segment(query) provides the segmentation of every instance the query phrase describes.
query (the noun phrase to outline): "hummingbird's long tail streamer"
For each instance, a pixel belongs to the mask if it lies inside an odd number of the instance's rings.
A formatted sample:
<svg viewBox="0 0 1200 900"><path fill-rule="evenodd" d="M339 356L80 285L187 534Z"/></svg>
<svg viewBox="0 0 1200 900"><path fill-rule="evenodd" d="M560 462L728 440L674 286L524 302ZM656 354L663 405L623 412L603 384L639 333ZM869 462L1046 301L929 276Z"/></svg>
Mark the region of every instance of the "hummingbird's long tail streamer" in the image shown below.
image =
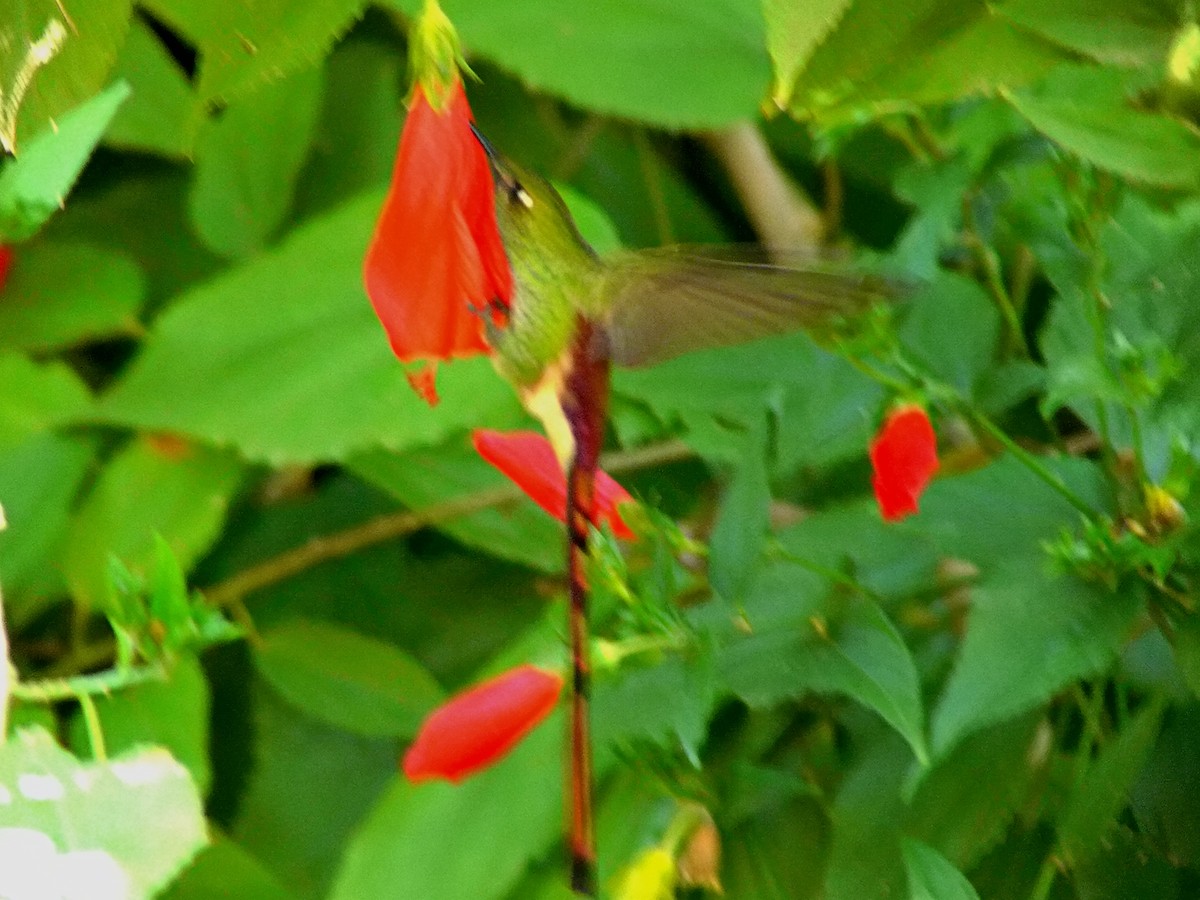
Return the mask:
<svg viewBox="0 0 1200 900"><path fill-rule="evenodd" d="M572 889L581 896L597 897L596 852L593 817L592 753L588 703L591 673L588 614L588 587L586 569L590 528L594 520L594 489L606 419L610 368L608 359L594 353L593 323L579 316L563 386L562 407L573 437L574 447L568 474L567 511L567 560L570 589L568 626L573 673L573 686L569 724L570 755L569 778L570 813L569 843Z"/></svg>
<svg viewBox="0 0 1200 900"><path fill-rule="evenodd" d="M595 467L581 465L578 455L569 472L567 557L570 586L569 611L569 629L573 679L569 723L570 751L570 847L571 887L578 895L596 897L596 855L593 824L592 797L592 766L589 716L590 666L586 564L590 518L587 514L593 503Z"/></svg>

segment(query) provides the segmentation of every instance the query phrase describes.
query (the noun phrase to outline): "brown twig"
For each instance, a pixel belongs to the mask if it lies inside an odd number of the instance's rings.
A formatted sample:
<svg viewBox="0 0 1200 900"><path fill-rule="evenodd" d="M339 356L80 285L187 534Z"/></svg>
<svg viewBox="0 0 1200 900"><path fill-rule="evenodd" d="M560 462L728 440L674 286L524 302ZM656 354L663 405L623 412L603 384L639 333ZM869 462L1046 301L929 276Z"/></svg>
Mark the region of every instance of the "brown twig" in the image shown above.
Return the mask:
<svg viewBox="0 0 1200 900"><path fill-rule="evenodd" d="M306 543L241 571L235 575L201 591L210 603L219 607L228 607L250 594L291 577L322 562L347 556L371 546L458 518L518 500L523 495L515 485L504 485L451 499L422 510L406 510L381 516L343 531L311 539ZM684 442L676 440L641 448L605 455L601 465L609 472L629 471L690 457L694 453Z"/></svg>
<svg viewBox="0 0 1200 900"><path fill-rule="evenodd" d="M775 158L760 130L753 123L743 123L721 131L708 133L704 137L705 142L726 170L751 223L764 246L772 253L809 249L822 246L826 233L826 225L820 212L804 195Z"/></svg>

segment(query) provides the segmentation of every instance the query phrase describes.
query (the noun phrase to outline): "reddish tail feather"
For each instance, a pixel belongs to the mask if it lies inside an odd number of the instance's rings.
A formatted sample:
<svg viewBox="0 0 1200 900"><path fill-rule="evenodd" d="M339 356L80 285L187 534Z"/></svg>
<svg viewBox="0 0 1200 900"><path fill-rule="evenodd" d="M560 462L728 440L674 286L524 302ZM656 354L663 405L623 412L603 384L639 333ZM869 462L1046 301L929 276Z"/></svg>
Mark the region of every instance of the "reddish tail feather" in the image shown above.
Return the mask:
<svg viewBox="0 0 1200 900"><path fill-rule="evenodd" d="M597 897L595 841L592 802L592 757L588 705L591 669L589 649L588 590L585 565L595 497L595 480L604 433L609 383L610 362L594 353L593 324L580 316L572 349L571 366L564 383L563 409L574 440L574 453L568 475L567 520L567 561L570 586L569 620L568 624L573 672L569 735L570 744L569 787L569 845L572 889L581 896Z"/></svg>

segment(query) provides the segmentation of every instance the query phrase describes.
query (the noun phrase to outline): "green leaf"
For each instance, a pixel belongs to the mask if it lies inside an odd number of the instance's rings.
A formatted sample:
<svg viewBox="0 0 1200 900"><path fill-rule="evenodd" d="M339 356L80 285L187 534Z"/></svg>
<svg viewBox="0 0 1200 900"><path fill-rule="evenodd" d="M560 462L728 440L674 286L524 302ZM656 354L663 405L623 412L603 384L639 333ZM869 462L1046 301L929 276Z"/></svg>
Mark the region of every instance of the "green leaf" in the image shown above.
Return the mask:
<svg viewBox="0 0 1200 900"><path fill-rule="evenodd" d="M796 597L793 606L797 624L793 627L762 628L750 636L732 642L720 655L719 664L722 679L727 688L752 706L761 706L810 692L843 694L875 711L908 742L919 761L925 761L924 714L917 671L907 646L886 615L870 599L854 598L832 613ZM751 610L754 592L745 601L751 627L757 627ZM831 617L820 625L820 631L809 621ZM776 567L781 577L795 566Z"/></svg>
<svg viewBox="0 0 1200 900"><path fill-rule="evenodd" d="M648 369L614 372L614 392L647 404L663 421L684 420L692 433L700 426L736 422L748 428L769 404L777 416L776 471L789 474L802 465L820 465L860 456L871 437L873 416L882 399L882 390L840 357L819 349L802 333L766 339L742 346L692 353ZM730 447L723 448L715 458L729 461Z"/></svg>
<svg viewBox="0 0 1200 900"><path fill-rule="evenodd" d="M251 719L240 726L252 728L252 744L238 748L251 755L253 765L238 768L245 782L236 788L236 807L229 812L231 836L266 867L289 890L302 898L328 897L328 887L352 837L387 786L395 779L398 765L396 739L368 738L329 726L295 708L264 687L251 668L227 675L253 684ZM236 697L244 688L234 687Z"/></svg>
<svg viewBox="0 0 1200 900"><path fill-rule="evenodd" d="M144 280L138 266L123 253L90 244L38 242L21 247L16 253L0 306L0 349L12 349L42 351L111 336L136 334L142 329L137 317L145 292Z"/></svg>
<svg viewBox="0 0 1200 900"><path fill-rule="evenodd" d="M1200 616L1190 613L1176 628L1172 646L1176 664L1187 686L1196 697L1200 698ZM4 540L0 535L0 543Z"/></svg>
<svg viewBox="0 0 1200 900"><path fill-rule="evenodd" d="M157 16L177 29L199 48L201 56L198 90L204 101L232 100L275 80L309 68L324 59L335 40L345 32L361 14L365 0L254 0L233 4L210 3L205 0L148 0L147 7Z"/></svg>
<svg viewBox="0 0 1200 900"><path fill-rule="evenodd" d="M793 111L831 124L937 104L1024 84L1048 72L1063 56L1050 44L1010 25L982 0L920 0L897 5L887 0L859 0L851 5L837 27L814 52L796 84Z"/></svg>
<svg viewBox="0 0 1200 900"><path fill-rule="evenodd" d="M813 52L837 24L850 5L851 0L819 0L811 3L798 0L763 0L763 8L767 31L767 47L774 68L773 102L783 110L789 106L795 80Z"/></svg>
<svg viewBox="0 0 1200 900"><path fill-rule="evenodd" d="M91 396L84 384L67 365L57 362L39 364L17 354L0 352L0 449L18 444L29 436L72 420L91 407Z"/></svg>
<svg viewBox="0 0 1200 900"><path fill-rule="evenodd" d="M244 257L260 251L283 223L291 202L294 185L312 139L320 106L322 83L320 70L309 70L265 86L231 104L219 119L208 121L197 138L195 177L189 207L194 229L213 250L228 257Z"/></svg>
<svg viewBox="0 0 1200 900"><path fill-rule="evenodd" d="M5 0L0 17L0 44L7 51L0 56L0 146L21 155L29 151L36 134L40 140L61 127L71 110L89 99L104 86L126 34L133 5L131 0L91 0L84 4L65 6L58 0ZM30 67L30 47L47 35L47 27L56 28L61 38L46 45L58 48L44 65ZM33 76L24 89L20 85L23 76Z"/></svg>
<svg viewBox="0 0 1200 900"><path fill-rule="evenodd" d="M934 541L913 520L901 523L886 522L881 518L876 501L872 497L842 506L824 509L778 534L779 546L791 559L812 570L852 573L857 582L873 594L884 597L906 598L925 589L937 576L942 554ZM780 590L779 602L786 610L786 599ZM866 489L864 477L859 489Z"/></svg>
<svg viewBox="0 0 1200 900"><path fill-rule="evenodd" d="M212 776L209 760L209 692L207 682L196 656L183 654L173 665L166 680L146 682L125 688L110 695L94 700L109 755L123 753L147 744L160 745L187 768L201 795L207 794ZM81 715L72 721L72 746L91 751Z"/></svg>
<svg viewBox="0 0 1200 900"><path fill-rule="evenodd" d="M673 656L654 666L620 671L615 678L602 678L596 683L592 706L594 739L598 746L611 742L642 738L682 745L688 753L697 759L715 699L715 681L710 660L706 658L684 659Z"/></svg>
<svg viewBox="0 0 1200 900"><path fill-rule="evenodd" d="M991 571L1024 567L1030 579L1057 580L1045 568L1049 562L1044 543L1078 527L1082 514L1065 497L1011 456L1004 456L987 466L964 475L935 479L921 500L922 508L912 527L922 530L944 555L966 560L981 568L987 577ZM1101 469L1086 459L1043 457L1039 460L1051 478L1055 478L1085 506L1104 513L1113 505ZM996 497L1005 497L1005 503L996 503ZM998 586L1001 578L989 579Z"/></svg>
<svg viewBox="0 0 1200 900"><path fill-rule="evenodd" d="M115 69L115 75L127 81L132 86L132 96L116 115L105 137L105 143L112 146L162 154L171 157L186 157L191 155L197 131L203 120L203 108L186 75L150 28L135 16Z"/></svg>
<svg viewBox="0 0 1200 900"><path fill-rule="evenodd" d="M1058 822L1057 828L1061 850L1068 865L1075 865L1100 850L1105 834L1115 826L1118 815L1129 803L1129 794L1158 736L1165 705L1163 698L1159 697L1153 700L1124 726L1118 735L1103 745L1081 780L1076 783Z"/></svg>
<svg viewBox="0 0 1200 900"><path fill-rule="evenodd" d="M1200 182L1200 135L1179 120L1132 108L1125 99L1125 82L1108 73L1082 69L1065 68L1032 92L1008 95L1009 101L1036 129L1069 152L1092 164L1136 182L1159 187L1180 188L1196 187Z"/></svg>
<svg viewBox="0 0 1200 900"><path fill-rule="evenodd" d="M5 616L11 627L18 628L42 609L42 601L61 590L62 580L57 563L67 531L71 507L91 463L93 451L88 442L49 433L39 435L0 453L0 501L9 526L0 533L0 585L4 587Z"/></svg>
<svg viewBox="0 0 1200 900"><path fill-rule="evenodd" d="M1009 565L998 565L973 588L968 630L955 667L932 717L932 740L935 759L942 756L967 734L1032 709L1075 680L1096 675L1113 663L1142 610L1138 597L1131 592L1111 593L1067 575L1046 572L1048 564L1034 565L1014 559Z"/></svg>
<svg viewBox="0 0 1200 900"><path fill-rule="evenodd" d="M722 822L723 839L720 878L725 897L760 900L814 900L822 895L821 886L829 846L829 824L824 811L811 797L801 796L788 797L776 789L757 814L731 827Z"/></svg>
<svg viewBox="0 0 1200 900"><path fill-rule="evenodd" d="M1000 328L1000 318L994 303L977 283L957 275L945 273L908 306L900 335L905 347L926 370L970 396L974 394L978 384L994 363Z"/></svg>
<svg viewBox="0 0 1200 900"><path fill-rule="evenodd" d="M354 450L380 445L396 451L438 443L467 427L508 427L522 421L518 401L484 358L445 365L439 373L440 406L431 410L413 394L361 287L361 264L381 199L374 194L355 200L297 230L276 249L184 294L159 320L142 353L100 405L98 413L115 422L188 433L220 445L234 445L246 455L276 463L342 459Z"/></svg>
<svg viewBox="0 0 1200 900"><path fill-rule="evenodd" d="M401 455L378 450L354 455L347 462L348 468L369 482L383 489L417 512L505 487L511 483L459 439L438 448L411 450ZM561 525L522 496L505 504L435 522L436 527L467 546L547 572L560 572L564 564L564 532Z"/></svg>
<svg viewBox="0 0 1200 900"><path fill-rule="evenodd" d="M903 896L904 872L901 855L899 825L903 818L903 806L900 799L900 786L906 771L911 768L912 758L897 736L887 735L882 739L868 740L847 771L830 810L831 840L823 895L831 900L862 900Z"/></svg>
<svg viewBox="0 0 1200 900"><path fill-rule="evenodd" d="M437 682L418 662L397 648L331 624L299 621L279 627L265 635L256 653L256 665L266 679L285 699L311 715L342 729L369 736L413 736L424 717L445 697Z"/></svg>
<svg viewBox="0 0 1200 900"><path fill-rule="evenodd" d="M243 900L296 900L293 896L263 864L234 841L218 834L210 845L201 850L189 866L162 896L162 900L211 900L222 895Z"/></svg>
<svg viewBox="0 0 1200 900"><path fill-rule="evenodd" d="M1123 898L1144 897L1159 900L1185 900L1191 892L1179 865L1162 853L1161 849L1144 835L1124 825L1119 825L1104 841L1102 846L1096 854L1071 869L1071 884L1078 896L1106 900L1119 900Z"/></svg>
<svg viewBox="0 0 1200 900"><path fill-rule="evenodd" d="M21 149L19 157L8 161L0 170L0 242L20 242L33 236L53 213L60 209L83 167L121 104L129 96L130 88L125 82L118 82L60 117L54 129L42 132Z"/></svg>
<svg viewBox="0 0 1200 900"><path fill-rule="evenodd" d="M186 579L179 562L170 547L160 534L154 533L154 562L147 581L146 607L149 613L149 620L162 630L159 642L168 653L183 648L187 643L192 631L191 605L187 590Z"/></svg>
<svg viewBox="0 0 1200 900"><path fill-rule="evenodd" d="M943 856L930 846L908 838L902 840L902 851L909 884L909 897L913 900L979 900L978 895L966 877L960 872Z"/></svg>
<svg viewBox="0 0 1200 900"><path fill-rule="evenodd" d="M1058 0L1054 3L1044 3L1037 0L1010 0L996 8L1002 16L1065 46L1109 65L1153 67L1161 64L1166 57L1178 19L1172 5L1155 0Z"/></svg>
<svg viewBox="0 0 1200 900"><path fill-rule="evenodd" d="M591 199L567 185L558 184L554 185L564 200L581 236L587 241L598 254L603 255L616 251L622 244L619 234L606 211Z"/></svg>
<svg viewBox="0 0 1200 900"><path fill-rule="evenodd" d="M895 244L892 255L895 264L910 277L939 281L946 275L941 268L941 258L946 251L961 244L963 201L978 176L962 154L943 160L929 162L915 160L900 170L894 179L894 190L900 198L913 205L915 211ZM920 296L927 297L936 291L923 291Z"/></svg>
<svg viewBox="0 0 1200 900"><path fill-rule="evenodd" d="M496 62L536 89L561 95L574 104L599 112L680 129L714 128L754 115L770 78L760 0L710 0L702 4L683 4L669 0L595 0L585 6L547 5L537 0L510 0L504 3L483 3L476 0L449 0L443 5L467 46ZM390 0L394 6L415 12L414 0Z"/></svg>
<svg viewBox="0 0 1200 900"><path fill-rule="evenodd" d="M1200 828L1195 813L1200 797L1200 705L1191 704L1173 709L1165 718L1162 731L1130 796L1133 814L1138 830L1147 835L1164 851L1168 859L1177 861L1177 865L1195 868L1200 861Z"/></svg>
<svg viewBox="0 0 1200 900"><path fill-rule="evenodd" d="M136 571L148 572L155 559L155 534L163 536L183 567L187 570L209 548L221 530L230 498L241 480L242 466L233 455L171 438L138 437L110 460L73 520L63 568L72 591L81 602L102 606L107 594L109 556L115 556Z"/></svg>
<svg viewBox="0 0 1200 900"><path fill-rule="evenodd" d="M144 273L148 306L158 310L167 298L178 293L185 287L213 274L224 262L204 247L190 229L186 208L191 173L179 167L148 164L113 182L108 181L73 199L70 215L56 216L47 227L45 239L58 243L87 243L132 256Z"/></svg>
<svg viewBox="0 0 1200 900"><path fill-rule="evenodd" d="M933 847L963 870L971 871L982 858L1004 840L1013 819L1028 801L1040 773L1037 740L1045 737L1045 724L1038 715L1027 715L987 728L968 737L933 767L915 773L920 779L909 805L905 829L907 833Z"/></svg>
<svg viewBox="0 0 1200 900"><path fill-rule="evenodd" d="M561 780L560 747L563 723L560 715L553 715L522 741L510 755L491 768L458 785L437 782L414 785L396 779L364 823L348 847L330 896L332 900L358 900L365 897L419 897L423 900L491 900L505 896L531 860L541 858L558 835L561 822Z"/></svg>
<svg viewBox="0 0 1200 900"><path fill-rule="evenodd" d="M45 730L24 730L0 750L0 785L8 802L0 806L0 829L26 829L49 838L53 846L38 845L48 857L36 860L35 873L40 882L50 872L74 870L92 875L95 895L124 896L150 896L172 879L207 840L200 796L187 770L160 747L141 747L105 762L81 763L57 745ZM4 831L10 840L16 837L11 831Z"/></svg>
<svg viewBox="0 0 1200 900"><path fill-rule="evenodd" d="M743 447L740 463L734 470L732 479L722 500L710 539L710 578L714 589L726 602L735 603L740 599L765 544L769 525L771 495L766 468L768 430L766 416L760 416L743 437Z"/></svg>

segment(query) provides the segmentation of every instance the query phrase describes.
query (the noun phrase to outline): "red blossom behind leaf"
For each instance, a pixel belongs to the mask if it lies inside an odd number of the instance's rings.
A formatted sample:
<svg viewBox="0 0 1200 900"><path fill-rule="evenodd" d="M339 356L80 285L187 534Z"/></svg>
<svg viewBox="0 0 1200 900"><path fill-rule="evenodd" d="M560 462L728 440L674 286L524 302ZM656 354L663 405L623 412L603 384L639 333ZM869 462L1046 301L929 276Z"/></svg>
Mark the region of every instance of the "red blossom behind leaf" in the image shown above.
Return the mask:
<svg viewBox="0 0 1200 900"><path fill-rule="evenodd" d="M936 450L936 437L928 416L923 408L913 403L896 408L888 415L879 433L871 443L870 457L874 473L872 483L883 518L888 521L896 521L918 511L917 500L939 467Z"/></svg>
<svg viewBox="0 0 1200 900"><path fill-rule="evenodd" d="M457 782L500 760L555 709L564 682L561 675L529 665L522 665L458 694L433 712L424 722L414 742L404 757L403 768L406 777L413 782L439 778Z"/></svg>
<svg viewBox="0 0 1200 900"><path fill-rule="evenodd" d="M550 443L545 437L535 432L502 433L489 430L475 430L472 443L479 454L514 482L541 508L560 521L566 519L566 478ZM605 472L597 471L595 483L595 506L593 524L609 523L615 535L623 539L632 539L635 535L620 515L618 504L632 500L631 495Z"/></svg>
<svg viewBox="0 0 1200 900"><path fill-rule="evenodd" d="M6 245L0 244L0 291L2 291L6 283L9 271L12 263L13 255L12 249Z"/></svg>
<svg viewBox="0 0 1200 900"><path fill-rule="evenodd" d="M391 185L365 258L364 279L368 294L397 357L403 361L452 359L488 352L481 316L496 303L506 308L512 296L512 275L496 224L492 176L486 154L471 129L472 115L460 81L448 89L445 109L438 111L431 106L422 87L417 86L400 142ZM418 383L430 386L431 373ZM427 401L434 392L421 390Z"/></svg>

